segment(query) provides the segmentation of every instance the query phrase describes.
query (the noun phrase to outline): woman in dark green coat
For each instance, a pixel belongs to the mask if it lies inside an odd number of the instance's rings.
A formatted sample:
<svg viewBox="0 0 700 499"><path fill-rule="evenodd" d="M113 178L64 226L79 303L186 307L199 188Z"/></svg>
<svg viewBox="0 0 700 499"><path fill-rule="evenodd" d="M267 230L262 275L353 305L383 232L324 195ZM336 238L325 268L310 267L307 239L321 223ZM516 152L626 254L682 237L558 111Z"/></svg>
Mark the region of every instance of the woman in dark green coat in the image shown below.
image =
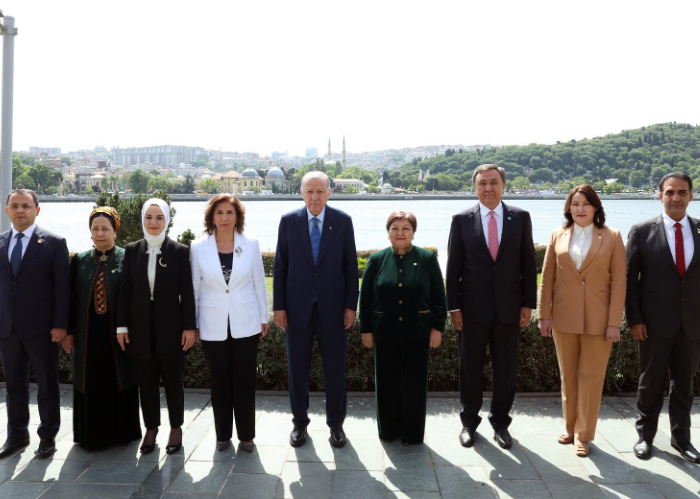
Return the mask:
<svg viewBox="0 0 700 499"><path fill-rule="evenodd" d="M405 445L423 443L425 425L430 349L440 345L446 318L446 304L443 279L436 255L432 252L412 245L418 222L411 212L396 211L390 215L386 225L391 246L370 256L363 278L360 299L360 327L364 345L374 349L375 375L378 427L380 439L390 441L400 437Z"/></svg>
<svg viewBox="0 0 700 499"><path fill-rule="evenodd" d="M138 393L135 371L130 358L119 348L116 337L115 311L120 289L124 249L115 246L115 238L120 226L120 218L117 211L110 207L98 207L90 214L89 222L92 238L95 248L75 255L71 266L71 311L69 333L61 344L68 354L72 352L74 397L73 416L74 439L80 446L89 450L102 448L117 444L124 445L141 438Z"/></svg>

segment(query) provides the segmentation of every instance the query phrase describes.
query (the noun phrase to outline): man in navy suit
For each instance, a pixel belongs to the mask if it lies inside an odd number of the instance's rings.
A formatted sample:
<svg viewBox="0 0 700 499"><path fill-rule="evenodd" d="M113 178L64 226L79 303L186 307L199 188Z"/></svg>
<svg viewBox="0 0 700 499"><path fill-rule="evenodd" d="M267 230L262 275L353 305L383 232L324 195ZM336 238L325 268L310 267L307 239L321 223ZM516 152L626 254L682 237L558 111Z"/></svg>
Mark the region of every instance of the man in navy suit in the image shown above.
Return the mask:
<svg viewBox="0 0 700 499"><path fill-rule="evenodd" d="M290 444L295 447L303 445L307 436L309 397L308 385L314 337L318 343L322 361L326 398L326 421L330 429L330 444L336 447L345 446L346 439L342 427L346 413L346 376L347 330L354 323L358 297L358 267L352 220L346 213L325 205L331 194L329 178L323 172L309 172L303 177L301 192L306 206L286 214L281 218L274 267L274 322L286 331L289 389L294 428L290 437Z"/></svg>
<svg viewBox="0 0 700 499"><path fill-rule="evenodd" d="M12 229L0 234L0 355L6 383L6 402L8 418L7 440L0 450L0 458L10 456L29 444L29 365L33 367L38 386L38 404L41 423L38 429L40 444L35 454L43 459L55 452L55 437L60 427L60 402L57 343L65 337L69 319L70 279L70 261L65 239L35 226L35 219L40 210L36 193L25 189L15 189L7 198L5 210L13 225Z"/></svg>

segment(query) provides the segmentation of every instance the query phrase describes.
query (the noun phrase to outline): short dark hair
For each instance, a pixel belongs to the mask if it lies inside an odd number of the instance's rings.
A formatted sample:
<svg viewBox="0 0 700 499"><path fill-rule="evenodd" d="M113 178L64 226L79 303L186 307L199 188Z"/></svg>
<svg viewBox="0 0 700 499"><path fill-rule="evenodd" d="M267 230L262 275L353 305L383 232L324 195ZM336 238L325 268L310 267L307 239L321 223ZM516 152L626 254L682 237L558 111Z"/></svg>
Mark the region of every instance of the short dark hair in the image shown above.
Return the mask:
<svg viewBox="0 0 700 499"><path fill-rule="evenodd" d="M583 184L575 187L571 190L565 202L564 213L566 220L565 227L570 227L575 223L570 212L572 199L575 194L580 193L584 195L589 203L595 208L594 225L598 228L603 228L606 218L604 210L600 198L594 188L588 184Z"/></svg>
<svg viewBox="0 0 700 499"><path fill-rule="evenodd" d="M682 172L670 172L662 177L659 183L659 192L663 191L664 184L666 180L673 178L686 181L689 185L689 189L691 192L693 188L692 183L690 176Z"/></svg>
<svg viewBox="0 0 700 499"><path fill-rule="evenodd" d="M500 175L504 186L506 182L505 169L495 164L483 164L476 167L473 173L473 184L476 185L476 179L479 174L491 170L496 170Z"/></svg>
<svg viewBox="0 0 700 499"><path fill-rule="evenodd" d="M417 229L417 220L414 214L410 212L404 211L395 211L390 214L386 224L386 228L388 232L392 223L397 220L407 220L410 224L415 233Z"/></svg>
<svg viewBox="0 0 700 499"><path fill-rule="evenodd" d="M209 235L213 235L215 228L213 221L214 213L218 205L223 202L228 202L232 204L236 213L236 230L239 234L244 231L245 215L245 209L240 201L234 196L230 194L218 194L210 199L206 208L205 209L205 217L204 221L205 231L203 231Z"/></svg>
<svg viewBox="0 0 700 499"><path fill-rule="evenodd" d="M8 195L6 201L6 206L10 205L9 204L9 200L12 194L28 195L32 197L36 207L40 206L39 205L39 200L37 194L33 190L29 189L18 188L11 191Z"/></svg>

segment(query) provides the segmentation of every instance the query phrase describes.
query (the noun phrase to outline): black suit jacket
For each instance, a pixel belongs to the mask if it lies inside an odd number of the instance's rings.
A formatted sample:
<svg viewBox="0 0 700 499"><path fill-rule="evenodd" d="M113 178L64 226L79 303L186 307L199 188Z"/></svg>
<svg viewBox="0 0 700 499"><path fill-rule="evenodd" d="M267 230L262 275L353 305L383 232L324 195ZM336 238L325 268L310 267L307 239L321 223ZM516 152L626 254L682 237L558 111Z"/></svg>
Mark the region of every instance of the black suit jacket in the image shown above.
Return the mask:
<svg viewBox="0 0 700 499"><path fill-rule="evenodd" d="M700 261L700 220L688 217L693 238L694 248L693 258L687 267L685 275L681 278L669 247L662 215L633 226L629 234L626 250L627 256L627 276L626 319L629 326L646 324L648 335L660 337L671 337L677 334L682 324L685 335L693 339L700 339Z"/></svg>
<svg viewBox="0 0 700 499"><path fill-rule="evenodd" d="M492 259L486 241L482 225L479 204L454 216L449 234L446 280L448 310L461 309L465 323L490 323L496 318L504 324L519 323L519 315L521 307L536 308L537 290L537 277L535 253L532 237L532 225L529 212L503 204L504 215L502 234L496 261Z"/></svg>
<svg viewBox="0 0 700 499"><path fill-rule="evenodd" d="M8 251L12 230L0 233L0 337L10 336L14 327L14 334L21 336L31 336L50 333L51 328L69 328L70 280L70 261L65 239L57 235L36 226L25 251L17 276L13 275L9 260Z"/></svg>
<svg viewBox="0 0 700 499"><path fill-rule="evenodd" d="M314 266L306 206L283 215L280 222L274 268L274 294L273 310L286 310L289 325L298 329L306 328L310 319L315 295L321 322L327 330L342 330L344 321L344 308L356 310L359 292L357 257L352 220L346 213L326 205L317 264Z"/></svg>
<svg viewBox="0 0 700 499"><path fill-rule="evenodd" d="M147 273L149 256L145 239L127 245L125 249L117 319L117 327L128 327L130 342L126 349L127 354L134 358L142 359L157 358L175 358L182 355L181 339L183 330L196 330L194 295L190 264L190 252L188 247L166 238L162 244L157 264L153 296L156 348L153 349L151 339L151 294Z"/></svg>

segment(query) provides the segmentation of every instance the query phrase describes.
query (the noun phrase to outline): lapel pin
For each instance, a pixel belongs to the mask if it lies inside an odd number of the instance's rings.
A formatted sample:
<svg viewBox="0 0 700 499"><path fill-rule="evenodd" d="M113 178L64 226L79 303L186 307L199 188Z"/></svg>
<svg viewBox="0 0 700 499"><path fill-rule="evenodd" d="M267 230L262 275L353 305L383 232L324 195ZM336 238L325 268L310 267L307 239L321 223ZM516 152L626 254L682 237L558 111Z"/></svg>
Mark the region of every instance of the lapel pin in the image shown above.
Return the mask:
<svg viewBox="0 0 700 499"><path fill-rule="evenodd" d="M242 248L239 246L234 249L236 250L234 250L238 258L239 257L240 259L242 252Z"/></svg>
<svg viewBox="0 0 700 499"><path fill-rule="evenodd" d="M507 217L507 220L510 220L508 221L512 220L512 217L508 216L510 217Z"/></svg>
<svg viewBox="0 0 700 499"><path fill-rule="evenodd" d="M41 238L39 238L38 240L37 238L37 243L40 244L41 244L45 241Z"/></svg>
<svg viewBox="0 0 700 499"><path fill-rule="evenodd" d="M329 226L329 230L333 231L332 230L332 226Z"/></svg>
<svg viewBox="0 0 700 499"><path fill-rule="evenodd" d="M696 229L698 234L700 234L700 227L699 227Z"/></svg>
<svg viewBox="0 0 700 499"><path fill-rule="evenodd" d="M110 272L114 274L115 272L116 274L116 269L114 269Z"/></svg>
<svg viewBox="0 0 700 499"><path fill-rule="evenodd" d="M418 265L415 261L413 265L416 266Z"/></svg>
<svg viewBox="0 0 700 499"><path fill-rule="evenodd" d="M159 265L164 268L167 268L168 265L165 262L164 264L163 260L161 256L158 261Z"/></svg>

